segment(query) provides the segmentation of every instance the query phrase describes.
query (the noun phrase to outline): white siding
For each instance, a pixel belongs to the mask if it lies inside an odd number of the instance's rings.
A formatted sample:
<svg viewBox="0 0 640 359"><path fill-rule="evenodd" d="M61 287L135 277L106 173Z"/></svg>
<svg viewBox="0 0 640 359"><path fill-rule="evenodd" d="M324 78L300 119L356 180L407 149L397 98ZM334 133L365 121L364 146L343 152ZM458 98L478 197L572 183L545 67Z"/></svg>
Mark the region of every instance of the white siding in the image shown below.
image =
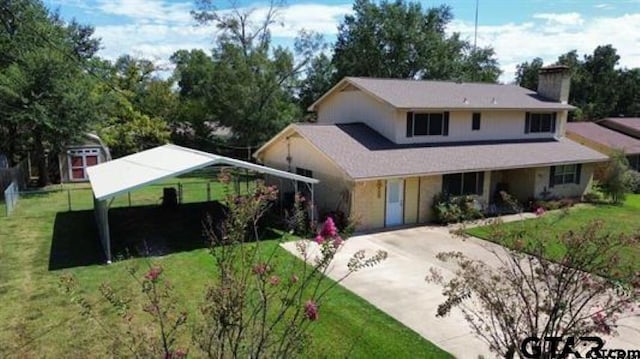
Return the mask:
<svg viewBox="0 0 640 359"><path fill-rule="evenodd" d="M395 139L396 133L397 126L404 126L404 121L397 123L397 112L394 108L387 104L377 100L369 95L353 88L349 88L330 96L318 106L318 124L335 124L361 122L366 124L391 140Z"/></svg>
<svg viewBox="0 0 640 359"><path fill-rule="evenodd" d="M556 126L556 133L525 133L525 115L526 111L481 111L481 123L480 130L472 130L472 117L473 111L450 111L449 130L449 136L422 136L406 137L406 112L399 112L396 116L396 120L395 139L396 143L431 143L473 141L530 139L551 138L555 135L559 136L563 135L566 121L566 112L559 114Z"/></svg>
<svg viewBox="0 0 640 359"><path fill-rule="evenodd" d="M558 198L569 197L580 197L591 190L593 179L593 173L595 168L595 164L583 164L581 168L581 176L579 184L570 183L568 184L555 185L551 188L549 188L549 183L550 167L535 168L535 185L534 194L536 198L543 197L544 193L548 191L549 192L549 196Z"/></svg>

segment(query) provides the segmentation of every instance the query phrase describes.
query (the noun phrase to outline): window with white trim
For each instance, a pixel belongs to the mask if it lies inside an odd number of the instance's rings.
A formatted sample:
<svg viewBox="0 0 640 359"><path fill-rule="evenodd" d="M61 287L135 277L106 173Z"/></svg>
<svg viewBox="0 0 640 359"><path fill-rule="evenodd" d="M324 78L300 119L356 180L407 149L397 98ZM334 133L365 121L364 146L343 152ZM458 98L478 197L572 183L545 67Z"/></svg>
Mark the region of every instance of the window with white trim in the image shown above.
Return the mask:
<svg viewBox="0 0 640 359"><path fill-rule="evenodd" d="M69 166L69 179L73 181L78 181L87 180L88 176L85 169L99 163L99 149L73 149L67 151Z"/></svg>
<svg viewBox="0 0 640 359"><path fill-rule="evenodd" d="M442 180L442 192L446 195L452 196L469 195L483 195L484 179L484 172L470 172L468 173L460 173L443 175Z"/></svg>
<svg viewBox="0 0 640 359"><path fill-rule="evenodd" d="M555 132L556 122L556 113L532 113L526 112L525 129L525 133L551 133Z"/></svg>
<svg viewBox="0 0 640 359"><path fill-rule="evenodd" d="M579 183L579 165L575 164L570 165L553 166L552 170L552 185L558 185L574 183Z"/></svg>
<svg viewBox="0 0 640 359"><path fill-rule="evenodd" d="M449 122L449 112L421 112L417 113L411 112L407 112L406 135L407 137L420 136L448 136Z"/></svg>

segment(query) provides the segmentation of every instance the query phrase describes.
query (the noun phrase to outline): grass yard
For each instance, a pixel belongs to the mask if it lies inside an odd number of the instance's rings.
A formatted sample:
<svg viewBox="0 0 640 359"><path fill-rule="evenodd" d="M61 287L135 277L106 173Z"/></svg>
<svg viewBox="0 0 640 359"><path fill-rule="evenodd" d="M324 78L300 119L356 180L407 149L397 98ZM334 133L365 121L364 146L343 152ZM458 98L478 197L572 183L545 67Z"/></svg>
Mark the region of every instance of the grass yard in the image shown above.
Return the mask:
<svg viewBox="0 0 640 359"><path fill-rule="evenodd" d="M184 206L192 218L179 220L148 205L158 203L163 186L154 186L132 193L133 204L143 204L147 206L128 208L128 196L116 199L111 214L113 238L119 232L121 250L128 249L127 236L148 238L150 243L163 242L163 248L171 254L155 258L138 257L106 265L94 264L100 261L100 250L92 218L90 192L73 191L72 204L74 211L68 212L68 191L60 191L22 196L13 217L0 217L0 337L0 357L61 357L70 358L105 357L110 339L98 326L81 316L77 307L63 294L58 285L59 275L73 272L88 297L94 303L101 301L97 289L101 283L110 283L117 291L140 290L126 270L136 265L143 271L149 263L160 263L174 286L180 305L190 313L195 313L206 285L211 281L215 272L214 264L199 231L201 216L212 209L203 203ZM449 355L349 291L339 286L329 295L320 310L320 320L313 324L314 346L310 348L310 357L397 358L449 358ZM205 179L196 177L167 180L165 184L181 181L184 185L185 203L207 199ZM278 246L278 239L262 241L262 251L275 251L277 264L298 260ZM224 192L220 184L212 182L210 186L212 199L221 198ZM141 226L136 218L147 218L147 222L155 225ZM106 317L120 323L112 314L106 313ZM73 188L87 186L74 184Z"/></svg>
<svg viewBox="0 0 640 359"><path fill-rule="evenodd" d="M549 213L539 218L501 224L502 228L506 230L517 230L534 235L540 230L545 230L545 238L551 238L568 231L578 229L595 220L601 220L603 224L603 231L615 234L622 233L630 235L640 234L640 194L630 194L622 205L612 205L606 204L590 205L584 204L570 209L568 214L564 216L559 212ZM491 226L468 228L465 233L487 240L493 240L490 235ZM553 259L562 255L565 249L559 242L551 242L547 249L548 258ZM640 248L629 248L629 253L635 257L640 255ZM640 262L635 262L636 270L640 271ZM531 240L535 240L532 236Z"/></svg>

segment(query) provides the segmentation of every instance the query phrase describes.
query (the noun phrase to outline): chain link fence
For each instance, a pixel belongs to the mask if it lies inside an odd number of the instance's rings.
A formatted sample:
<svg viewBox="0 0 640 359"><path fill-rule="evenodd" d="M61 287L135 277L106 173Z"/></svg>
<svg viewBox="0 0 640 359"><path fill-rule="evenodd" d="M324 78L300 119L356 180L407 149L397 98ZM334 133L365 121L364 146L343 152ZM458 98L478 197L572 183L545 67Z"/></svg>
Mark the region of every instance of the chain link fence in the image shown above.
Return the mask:
<svg viewBox="0 0 640 359"><path fill-rule="evenodd" d="M138 189L116 197L111 201L110 208L148 206L161 205L163 198L163 194L166 188L172 188L177 195L178 204L206 202L223 200L228 193L246 192L253 188L256 179L261 178L259 174L251 173L234 169L227 169L231 174L232 181L229 185L218 182L218 175L221 169L217 167L195 172L187 176L175 178L158 183L150 184ZM46 212L59 212L93 210L93 194L89 183L78 183L80 184L61 185L56 188L41 190L12 191L13 201L4 201L8 210L11 202L11 210L4 211L7 215L11 214L21 216L37 215ZM38 197L39 207L26 206L15 213L16 203L18 198L22 201Z"/></svg>

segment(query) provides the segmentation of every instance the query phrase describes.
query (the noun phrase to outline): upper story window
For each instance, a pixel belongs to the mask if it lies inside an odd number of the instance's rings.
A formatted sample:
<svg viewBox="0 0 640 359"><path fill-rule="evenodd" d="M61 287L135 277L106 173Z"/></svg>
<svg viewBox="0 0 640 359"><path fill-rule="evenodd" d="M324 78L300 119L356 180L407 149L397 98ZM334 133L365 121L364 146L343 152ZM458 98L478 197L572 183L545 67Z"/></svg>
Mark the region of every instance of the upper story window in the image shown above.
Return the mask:
<svg viewBox="0 0 640 359"><path fill-rule="evenodd" d="M556 125L556 113L535 113L527 112L525 122L525 133L554 133Z"/></svg>
<svg viewBox="0 0 640 359"><path fill-rule="evenodd" d="M480 130L481 118L481 113L473 113L472 118L472 130Z"/></svg>
<svg viewBox="0 0 640 359"><path fill-rule="evenodd" d="M439 112L421 113L407 112L407 137L420 136L448 136L449 118L449 112Z"/></svg>
<svg viewBox="0 0 640 359"><path fill-rule="evenodd" d="M442 176L442 192L447 195L453 196L468 195L483 195L484 179L484 172L470 172L468 173L448 174Z"/></svg>

